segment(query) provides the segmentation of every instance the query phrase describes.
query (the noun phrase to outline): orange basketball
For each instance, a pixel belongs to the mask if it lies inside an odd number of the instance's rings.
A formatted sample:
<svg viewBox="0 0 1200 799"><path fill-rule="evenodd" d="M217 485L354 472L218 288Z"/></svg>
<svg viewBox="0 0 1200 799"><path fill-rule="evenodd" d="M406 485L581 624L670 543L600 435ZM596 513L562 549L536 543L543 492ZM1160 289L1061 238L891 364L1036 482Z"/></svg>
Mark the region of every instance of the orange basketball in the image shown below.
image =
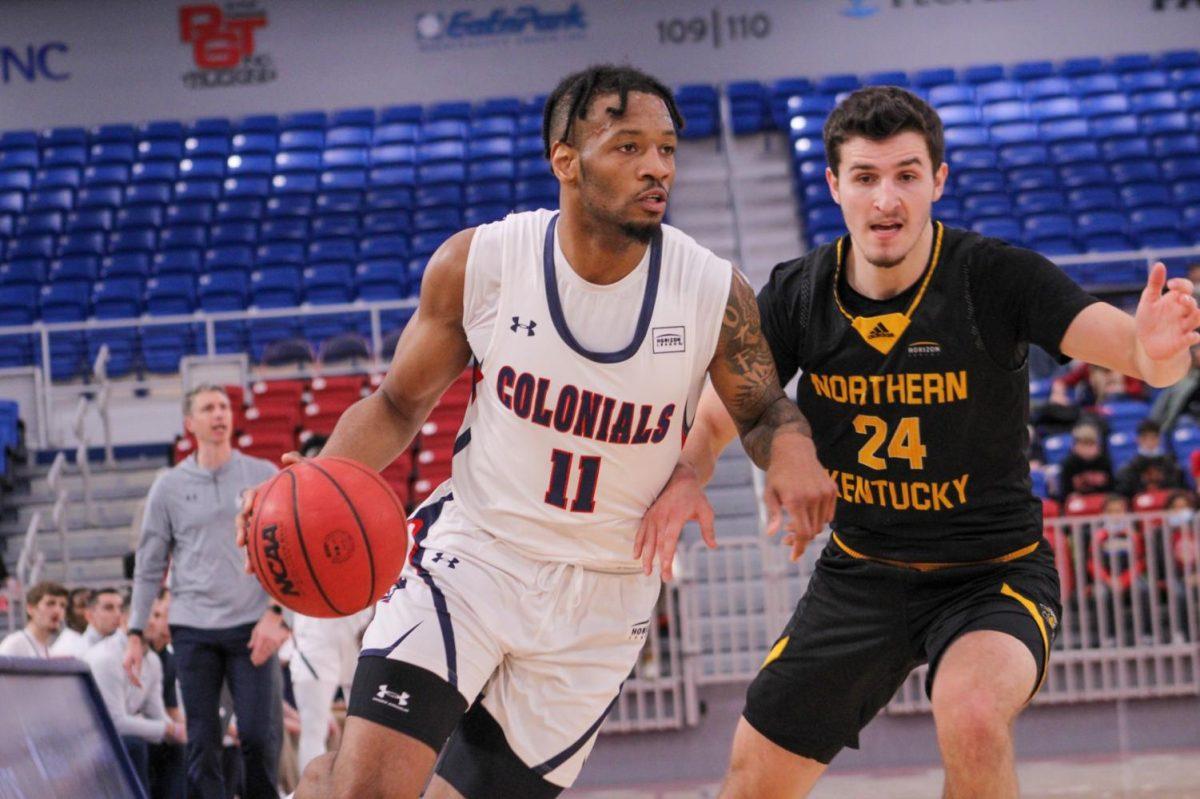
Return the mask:
<svg viewBox="0 0 1200 799"><path fill-rule="evenodd" d="M404 506L378 473L352 460L335 457L318 457L287 467L259 489L254 500L247 548L254 573L267 591L279 603L299 613L319 618L351 615L375 603L397 579L407 551L407 524Z"/></svg>

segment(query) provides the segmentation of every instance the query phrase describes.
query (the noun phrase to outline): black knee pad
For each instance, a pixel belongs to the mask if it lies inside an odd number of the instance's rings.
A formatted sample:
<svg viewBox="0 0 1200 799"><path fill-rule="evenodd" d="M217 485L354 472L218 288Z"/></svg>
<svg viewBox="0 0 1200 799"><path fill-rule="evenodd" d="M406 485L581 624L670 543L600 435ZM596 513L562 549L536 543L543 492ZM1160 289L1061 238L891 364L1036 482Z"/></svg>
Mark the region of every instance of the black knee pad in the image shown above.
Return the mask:
<svg viewBox="0 0 1200 799"><path fill-rule="evenodd" d="M402 733L425 743L436 752L440 750L467 708L467 702L455 688L436 674L411 664L376 656L368 656L359 658L346 714L366 719Z"/></svg>
<svg viewBox="0 0 1200 799"><path fill-rule="evenodd" d="M555 799L564 789L547 781L522 761L510 747L499 724L478 701L474 706L463 715L436 768L436 773L448 782L466 799L494 799L498 797L520 797L524 799Z"/></svg>

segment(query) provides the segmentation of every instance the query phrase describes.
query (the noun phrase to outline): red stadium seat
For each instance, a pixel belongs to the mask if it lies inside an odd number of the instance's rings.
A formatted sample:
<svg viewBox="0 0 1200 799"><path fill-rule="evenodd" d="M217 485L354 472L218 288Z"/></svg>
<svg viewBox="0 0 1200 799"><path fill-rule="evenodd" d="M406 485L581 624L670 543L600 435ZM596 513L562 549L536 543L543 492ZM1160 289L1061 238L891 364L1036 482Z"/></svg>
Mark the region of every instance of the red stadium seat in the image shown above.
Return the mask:
<svg viewBox="0 0 1200 799"><path fill-rule="evenodd" d="M280 402L291 402L299 407L302 400L302 396L306 388L305 380L275 380L271 381L257 381L252 388L254 405L259 405L266 401L271 403Z"/></svg>
<svg viewBox="0 0 1200 799"><path fill-rule="evenodd" d="M264 459L278 466L282 455L287 452L296 449L296 442L294 434L283 434L271 432L263 432L255 434L245 434L239 437L236 443L238 449L247 455Z"/></svg>
<svg viewBox="0 0 1200 799"><path fill-rule="evenodd" d="M277 406L271 405L264 406L255 405L246 410L243 428L246 433L257 435L265 433L285 435L294 437L301 420L301 412L299 406L281 405Z"/></svg>
<svg viewBox="0 0 1200 799"><path fill-rule="evenodd" d="M1141 493L1135 496L1132 503L1134 512L1145 512L1161 510L1165 508L1171 492L1164 490L1155 490Z"/></svg>
<svg viewBox="0 0 1200 799"><path fill-rule="evenodd" d="M347 406L324 404L313 402L305 406L303 424L306 431L320 435L327 436L331 434L339 418Z"/></svg>
<svg viewBox="0 0 1200 799"><path fill-rule="evenodd" d="M1067 499L1064 514L1066 516L1084 516L1095 515L1101 512L1108 495L1103 493L1093 494L1072 494Z"/></svg>
<svg viewBox="0 0 1200 799"><path fill-rule="evenodd" d="M331 407L340 407L344 409L361 398L367 381L365 375L352 375L352 376L318 377L313 379L310 390L312 401L327 409Z"/></svg>

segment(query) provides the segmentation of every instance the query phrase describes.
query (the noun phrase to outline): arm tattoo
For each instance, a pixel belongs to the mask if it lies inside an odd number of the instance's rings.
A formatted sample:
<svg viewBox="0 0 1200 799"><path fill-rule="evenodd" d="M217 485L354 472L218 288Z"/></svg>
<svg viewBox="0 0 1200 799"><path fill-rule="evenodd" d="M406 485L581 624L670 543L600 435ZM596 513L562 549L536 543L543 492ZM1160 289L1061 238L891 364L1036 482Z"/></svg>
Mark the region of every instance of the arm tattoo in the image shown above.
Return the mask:
<svg viewBox="0 0 1200 799"><path fill-rule="evenodd" d="M745 278L735 269L713 368L714 385L735 422L745 450L754 462L764 469L767 465L772 441L776 432L786 427L811 436L811 428L795 404L788 400L779 383L772 355L762 333L755 295Z"/></svg>

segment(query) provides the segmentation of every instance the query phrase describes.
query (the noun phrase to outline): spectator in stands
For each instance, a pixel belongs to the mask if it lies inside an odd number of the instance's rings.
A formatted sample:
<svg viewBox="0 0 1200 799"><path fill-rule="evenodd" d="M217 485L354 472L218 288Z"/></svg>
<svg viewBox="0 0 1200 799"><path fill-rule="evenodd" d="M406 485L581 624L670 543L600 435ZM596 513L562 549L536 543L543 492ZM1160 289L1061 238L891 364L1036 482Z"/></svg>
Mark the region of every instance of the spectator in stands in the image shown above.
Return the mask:
<svg viewBox="0 0 1200 799"><path fill-rule="evenodd" d="M1116 477L1116 490L1130 499L1138 493L1186 487L1185 479L1173 456L1163 451L1160 426L1149 418L1138 423L1137 432L1138 452L1120 471Z"/></svg>
<svg viewBox="0 0 1200 799"><path fill-rule="evenodd" d="M164 710L169 720L183 725L185 721L176 690L177 673L174 653L170 645L170 631L168 625L170 598L168 589L162 588L152 607L144 632L144 640L151 651L159 658L162 668L162 694ZM183 742L164 741L150 746L148 755L149 791L151 799L169 799L186 796L186 762Z"/></svg>
<svg viewBox="0 0 1200 799"><path fill-rule="evenodd" d="M55 636L59 633L64 622L68 593L65 587L55 582L43 581L31 587L26 595L26 613L29 621L24 628L11 633L0 642L0 656L35 658L49 658L51 645Z"/></svg>
<svg viewBox="0 0 1200 799"><path fill-rule="evenodd" d="M1126 376L1102 367L1079 362L1064 375L1054 380L1051 387L1050 402L1065 405L1078 405L1085 408L1097 406L1108 400L1119 398L1144 399L1146 395L1144 383L1136 378ZM1082 383L1083 389L1082 394L1073 399L1072 394Z"/></svg>
<svg viewBox="0 0 1200 799"><path fill-rule="evenodd" d="M1200 345L1191 348L1192 366L1186 375L1177 383L1161 391L1156 397L1147 417L1158 423L1163 430L1172 430L1180 418L1185 416L1195 420L1200 420Z"/></svg>
<svg viewBox="0 0 1200 799"><path fill-rule="evenodd" d="M58 657L74 657L82 659L90 648L114 633L119 627L122 621L122 596L115 588L105 587L91 593L85 612L87 626L82 634L78 633L66 626L51 646L51 655Z"/></svg>
<svg viewBox="0 0 1200 799"><path fill-rule="evenodd" d="M203 799L224 799L226 792L221 770L221 724L219 714L221 687L228 680L237 713L246 787L243 799L277 798L276 774L281 732L281 677L276 652L289 635L280 608L271 606L261 585L242 569L243 560L234 540L234 521L243 493L276 473L271 463L236 452L231 446L232 416L228 393L219 386L203 385L189 391L184 400L184 426L197 440L196 452L157 478L149 492L136 556L133 607L125 665L136 676L144 651L143 632L170 556L173 561L169 582L172 599L170 626L187 724L187 767L189 794Z"/></svg>
<svg viewBox="0 0 1200 799"><path fill-rule="evenodd" d="M1103 445L1101 432L1098 426L1090 422L1083 422L1076 425L1072 432L1072 449L1062 463L1059 482L1060 501L1064 501L1071 494L1086 494L1112 491L1114 480L1111 461Z"/></svg>
<svg viewBox="0 0 1200 799"><path fill-rule="evenodd" d="M64 635L68 628L78 633L83 634L88 625L86 611L92 595L92 589L84 587L78 587L69 591L67 614L65 622Z"/></svg>
<svg viewBox="0 0 1200 799"><path fill-rule="evenodd" d="M1029 454L1030 468L1035 470L1040 469L1044 466L1046 459L1045 449L1041 437L1036 429L1033 425L1027 425L1028 434L1030 443L1029 448Z"/></svg>
<svg viewBox="0 0 1200 799"><path fill-rule="evenodd" d="M141 661L136 682L124 670L123 663L126 647L125 623L129 608L127 603L123 609L125 615L118 630L88 650L85 657L116 729L122 740L143 786L148 788L148 745L162 742L183 743L186 739L186 732L183 724L168 717L164 709L162 693L162 665L157 655L149 651Z"/></svg>

